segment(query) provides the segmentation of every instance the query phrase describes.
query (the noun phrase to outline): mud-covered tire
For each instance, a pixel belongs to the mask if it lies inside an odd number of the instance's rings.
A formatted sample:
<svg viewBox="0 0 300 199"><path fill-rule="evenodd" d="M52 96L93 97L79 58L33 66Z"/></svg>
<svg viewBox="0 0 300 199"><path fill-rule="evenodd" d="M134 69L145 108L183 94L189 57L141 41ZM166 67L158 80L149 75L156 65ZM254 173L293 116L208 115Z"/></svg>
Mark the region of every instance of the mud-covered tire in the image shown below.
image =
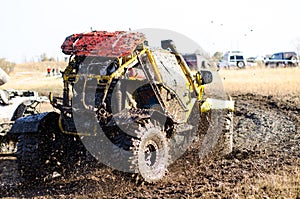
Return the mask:
<svg viewBox="0 0 300 199"><path fill-rule="evenodd" d="M18 170L21 178L26 182L40 181L44 179L50 172L51 168L47 167L47 158L49 155L45 149L46 145L46 137L39 134L27 133L28 134L23 134L19 136L18 141L17 153L17 158Z"/></svg>
<svg viewBox="0 0 300 199"><path fill-rule="evenodd" d="M163 178L167 172L167 168L169 156L169 148L167 139L165 134L158 125L149 124L145 127L141 127L137 134L139 139L133 140L133 149L132 147L134 157L133 164L137 172L143 177L145 181L150 182L156 182Z"/></svg>
<svg viewBox="0 0 300 199"><path fill-rule="evenodd" d="M17 153L17 157L18 171L22 179L26 182L35 182L48 181L54 178L59 177L63 177L67 176L72 173L75 167L79 165L84 155L85 150L79 139L73 136L69 135L59 134L55 134L52 132L44 132L44 134L38 133L29 133L20 135L18 139Z"/></svg>
<svg viewBox="0 0 300 199"><path fill-rule="evenodd" d="M205 122L208 127L204 130L207 132L202 132L202 137L200 149L200 158L210 157L215 158L223 157L231 153L233 148L233 113L227 110L212 110L209 112L204 114L203 118L207 118Z"/></svg>
<svg viewBox="0 0 300 199"><path fill-rule="evenodd" d="M19 135L18 140L16 158L17 156L18 171L21 178L26 182L35 182L48 181L55 178L67 175L71 169L75 168L84 152L82 143L78 137L71 135L66 135L61 132L57 124L59 115L57 114L49 114L39 125L39 131L30 133L30 132Z"/></svg>
<svg viewBox="0 0 300 199"><path fill-rule="evenodd" d="M216 151L218 155L222 157L227 155L231 153L233 149L233 112L225 111L223 111L222 118L223 118L222 125L223 125L222 132L220 136L217 144L215 148Z"/></svg>

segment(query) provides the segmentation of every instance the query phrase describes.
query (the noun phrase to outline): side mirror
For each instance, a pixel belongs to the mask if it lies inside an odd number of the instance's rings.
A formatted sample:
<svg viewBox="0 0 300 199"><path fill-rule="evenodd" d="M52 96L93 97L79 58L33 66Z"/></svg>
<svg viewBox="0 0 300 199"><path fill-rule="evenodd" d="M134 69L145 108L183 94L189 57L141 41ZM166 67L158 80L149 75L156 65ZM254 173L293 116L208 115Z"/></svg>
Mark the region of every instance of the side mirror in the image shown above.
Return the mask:
<svg viewBox="0 0 300 199"><path fill-rule="evenodd" d="M213 77L212 72L206 70L202 70L199 72L197 72L196 77L196 82L200 85L208 84L212 82L213 81Z"/></svg>
<svg viewBox="0 0 300 199"><path fill-rule="evenodd" d="M176 48L175 44L173 40L162 40L161 43L161 47L166 50L168 50L168 48L171 52L175 53L179 53L178 52Z"/></svg>

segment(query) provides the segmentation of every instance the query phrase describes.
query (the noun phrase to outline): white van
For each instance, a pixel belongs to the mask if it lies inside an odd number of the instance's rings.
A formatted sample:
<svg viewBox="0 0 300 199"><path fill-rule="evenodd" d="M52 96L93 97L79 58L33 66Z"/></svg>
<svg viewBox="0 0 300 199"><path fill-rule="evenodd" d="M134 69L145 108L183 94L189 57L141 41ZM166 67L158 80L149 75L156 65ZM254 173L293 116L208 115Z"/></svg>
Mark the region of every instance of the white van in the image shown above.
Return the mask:
<svg viewBox="0 0 300 199"><path fill-rule="evenodd" d="M246 58L242 52L240 51L228 51L223 55L222 59L218 62L218 68L228 68L232 67L245 68L247 61L246 63Z"/></svg>

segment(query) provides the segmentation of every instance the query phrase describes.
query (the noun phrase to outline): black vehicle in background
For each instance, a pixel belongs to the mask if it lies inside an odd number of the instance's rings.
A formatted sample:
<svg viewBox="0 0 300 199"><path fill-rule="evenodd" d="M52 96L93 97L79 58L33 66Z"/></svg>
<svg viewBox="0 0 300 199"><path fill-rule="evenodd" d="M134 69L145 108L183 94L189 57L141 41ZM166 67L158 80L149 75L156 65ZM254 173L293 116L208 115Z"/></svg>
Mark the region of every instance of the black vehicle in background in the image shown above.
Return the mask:
<svg viewBox="0 0 300 199"><path fill-rule="evenodd" d="M268 59L265 62L266 67L277 67L284 66L282 67L291 66L298 66L299 60L297 54L294 52L279 52L274 54Z"/></svg>

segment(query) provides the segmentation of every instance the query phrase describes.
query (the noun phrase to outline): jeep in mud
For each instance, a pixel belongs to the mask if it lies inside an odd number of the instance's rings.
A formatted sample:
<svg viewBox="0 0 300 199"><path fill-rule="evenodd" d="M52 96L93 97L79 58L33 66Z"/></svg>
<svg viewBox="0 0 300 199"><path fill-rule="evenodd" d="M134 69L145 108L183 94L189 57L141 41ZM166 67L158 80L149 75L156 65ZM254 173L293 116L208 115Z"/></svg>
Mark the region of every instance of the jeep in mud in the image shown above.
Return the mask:
<svg viewBox="0 0 300 199"><path fill-rule="evenodd" d="M213 81L212 71L207 70L191 71L171 40L162 40L162 48L152 48L146 45L144 34L136 32L116 31L117 32L94 31L89 33L75 34L67 37L61 47L64 54L70 55L69 62L63 73L63 83L64 87L62 97L49 96L51 103L59 112L46 112L17 119L10 132L18 136L17 162L20 175L27 181L44 180L58 173L62 173L80 162L80 156L88 152L101 162L115 169L136 174L148 182L155 182L161 179L166 173L168 165L176 158L180 156L186 147L197 138L207 131L207 126L211 121L216 122L211 116L214 110L219 111L220 121L222 128L219 136L215 137L215 148L222 154L230 153L232 149L232 113L234 109L234 104L231 100L204 98L204 85Z"/></svg>
<svg viewBox="0 0 300 199"><path fill-rule="evenodd" d="M22 90L18 90L10 89L8 90L0 90L0 155L6 155L14 153L16 149L17 136L9 133L10 130L15 120L21 117L27 116L29 115L38 113L37 106L41 103L49 101L47 96L39 96L36 91ZM0 68L0 85L5 84L9 80L9 76Z"/></svg>

